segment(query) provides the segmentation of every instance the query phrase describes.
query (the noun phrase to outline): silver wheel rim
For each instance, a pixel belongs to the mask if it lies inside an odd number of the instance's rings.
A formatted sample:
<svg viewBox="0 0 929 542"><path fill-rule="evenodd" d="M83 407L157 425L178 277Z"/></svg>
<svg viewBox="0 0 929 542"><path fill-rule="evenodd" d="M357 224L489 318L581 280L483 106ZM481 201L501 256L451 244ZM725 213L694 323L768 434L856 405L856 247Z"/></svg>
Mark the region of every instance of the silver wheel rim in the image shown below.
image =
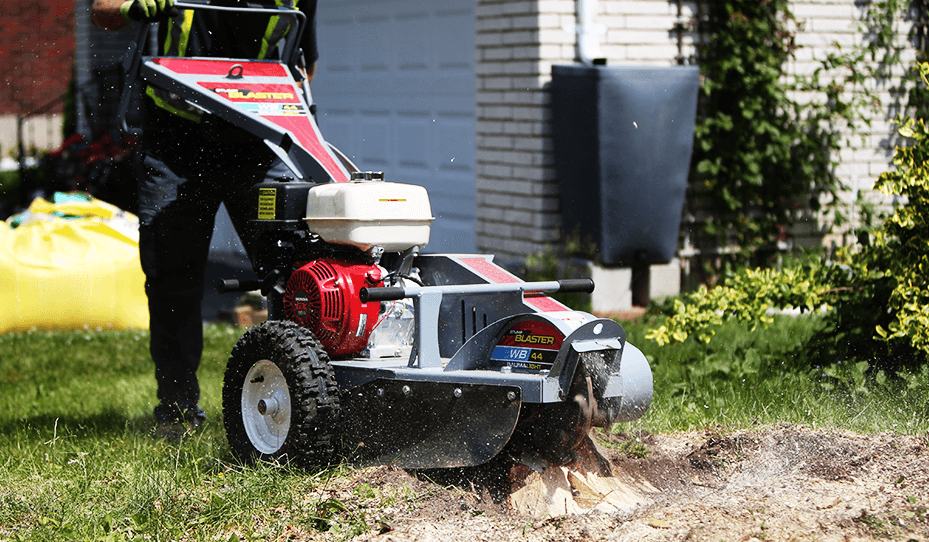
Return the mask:
<svg viewBox="0 0 929 542"><path fill-rule="evenodd" d="M261 360L254 364L248 372L243 385L241 397L241 414L246 433L251 443L260 453L267 454L275 453L283 446L289 430L291 415L291 400L286 380L278 366L267 360Z"/></svg>

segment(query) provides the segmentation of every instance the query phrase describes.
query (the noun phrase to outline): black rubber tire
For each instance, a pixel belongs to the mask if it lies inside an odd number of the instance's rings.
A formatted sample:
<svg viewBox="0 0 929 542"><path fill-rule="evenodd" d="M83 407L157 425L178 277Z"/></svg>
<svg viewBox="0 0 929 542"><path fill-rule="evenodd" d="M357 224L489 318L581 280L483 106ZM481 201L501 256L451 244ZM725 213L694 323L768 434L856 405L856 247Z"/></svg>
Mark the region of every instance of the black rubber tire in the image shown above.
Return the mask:
<svg viewBox="0 0 929 542"><path fill-rule="evenodd" d="M294 323L285 321L268 321L247 330L234 347L225 372L223 391L223 417L228 442L235 456L243 462L268 461L287 462L300 466L324 466L336 460L337 433L341 412L339 389L327 354L312 332ZM246 430L243 415L243 390L250 370L260 362L271 362L279 370L285 381L290 401L289 426L282 444L276 450L263 452L252 442Z"/></svg>

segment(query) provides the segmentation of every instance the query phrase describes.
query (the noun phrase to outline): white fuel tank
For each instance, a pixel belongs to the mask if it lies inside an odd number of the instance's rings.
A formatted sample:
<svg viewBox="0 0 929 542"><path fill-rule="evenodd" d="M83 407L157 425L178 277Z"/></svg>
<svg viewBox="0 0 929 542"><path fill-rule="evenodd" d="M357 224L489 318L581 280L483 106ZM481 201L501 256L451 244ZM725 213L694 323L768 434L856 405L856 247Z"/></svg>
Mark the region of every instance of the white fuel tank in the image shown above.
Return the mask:
<svg viewBox="0 0 929 542"><path fill-rule="evenodd" d="M366 251L375 246L383 247L387 251L401 251L414 247L422 248L429 242L430 224L434 219L426 189L421 186L372 180L363 180L344 183L333 183L316 186L309 190L305 220L310 230L327 242L350 245Z"/></svg>

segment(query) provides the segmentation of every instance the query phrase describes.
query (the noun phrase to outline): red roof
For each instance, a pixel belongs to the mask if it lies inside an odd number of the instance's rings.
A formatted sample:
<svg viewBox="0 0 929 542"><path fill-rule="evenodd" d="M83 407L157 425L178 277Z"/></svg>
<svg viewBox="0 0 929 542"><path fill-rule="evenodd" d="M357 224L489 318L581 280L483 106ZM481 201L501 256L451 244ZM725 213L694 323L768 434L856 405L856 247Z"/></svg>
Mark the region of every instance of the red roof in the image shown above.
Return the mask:
<svg viewBox="0 0 929 542"><path fill-rule="evenodd" d="M0 15L0 114L16 114L27 113L45 105L65 93L71 80L75 45L74 32L74 17L76 0L29 0L4 2ZM53 111L62 111L62 104L57 104Z"/></svg>

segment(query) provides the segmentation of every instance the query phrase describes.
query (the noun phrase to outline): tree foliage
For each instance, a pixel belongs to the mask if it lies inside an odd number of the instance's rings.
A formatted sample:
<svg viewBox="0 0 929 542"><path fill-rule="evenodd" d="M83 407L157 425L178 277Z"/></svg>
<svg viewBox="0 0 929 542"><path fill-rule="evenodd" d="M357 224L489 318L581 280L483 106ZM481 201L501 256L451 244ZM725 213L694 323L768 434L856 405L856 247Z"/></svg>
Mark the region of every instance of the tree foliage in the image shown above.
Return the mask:
<svg viewBox="0 0 929 542"><path fill-rule="evenodd" d="M862 230L856 245L839 249L830 259L809 259L783 269L745 269L730 275L724 285L712 289L702 288L675 303L675 314L648 336L661 344L682 341L691 336L706 342L712 338L713 326L731 318L746 321L755 326L769 323L771 309L826 310L833 336L844 344L846 355L861 358L881 358L895 364L903 357L924 359L929 353L929 128L924 120L898 117L899 134L907 140L896 148L893 161L897 169L881 174L874 187L886 195L898 195L901 202L874 232ZM929 83L929 63L920 63L919 72L923 82Z"/></svg>

